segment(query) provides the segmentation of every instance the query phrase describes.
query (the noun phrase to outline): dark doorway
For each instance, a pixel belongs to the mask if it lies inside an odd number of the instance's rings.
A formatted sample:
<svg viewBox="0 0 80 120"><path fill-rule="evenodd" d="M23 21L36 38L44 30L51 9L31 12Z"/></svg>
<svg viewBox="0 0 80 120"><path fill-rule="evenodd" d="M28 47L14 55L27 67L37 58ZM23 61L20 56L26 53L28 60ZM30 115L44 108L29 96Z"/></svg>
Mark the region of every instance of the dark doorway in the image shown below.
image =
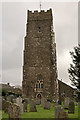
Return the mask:
<svg viewBox="0 0 80 120"><path fill-rule="evenodd" d="M41 94L39 94L38 93L37 98L41 99Z"/></svg>

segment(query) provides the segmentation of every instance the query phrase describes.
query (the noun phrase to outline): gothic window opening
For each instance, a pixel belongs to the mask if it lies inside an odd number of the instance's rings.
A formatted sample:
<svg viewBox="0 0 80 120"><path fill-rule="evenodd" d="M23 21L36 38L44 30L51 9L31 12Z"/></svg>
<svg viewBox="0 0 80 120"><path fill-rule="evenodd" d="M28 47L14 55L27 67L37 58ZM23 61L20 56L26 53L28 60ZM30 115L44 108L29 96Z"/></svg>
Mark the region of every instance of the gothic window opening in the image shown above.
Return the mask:
<svg viewBox="0 0 80 120"><path fill-rule="evenodd" d="M40 82L39 84L39 89L40 87Z"/></svg>
<svg viewBox="0 0 80 120"><path fill-rule="evenodd" d="M42 91L43 87L43 80L37 80L35 86L35 92Z"/></svg>
<svg viewBox="0 0 80 120"><path fill-rule="evenodd" d="M36 83L36 91L38 87L38 86Z"/></svg>

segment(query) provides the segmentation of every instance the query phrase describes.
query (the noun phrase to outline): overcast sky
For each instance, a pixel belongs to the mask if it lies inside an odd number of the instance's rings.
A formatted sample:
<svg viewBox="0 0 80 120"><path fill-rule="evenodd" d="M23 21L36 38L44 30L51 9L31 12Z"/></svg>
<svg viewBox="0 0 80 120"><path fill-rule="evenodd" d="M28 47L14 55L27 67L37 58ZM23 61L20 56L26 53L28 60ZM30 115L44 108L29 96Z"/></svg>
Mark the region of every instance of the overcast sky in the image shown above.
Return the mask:
<svg viewBox="0 0 80 120"><path fill-rule="evenodd" d="M39 2L33 2L35 3L29 2L31 3L27 2L14 2L12 3L8 2L2 4L2 33L3 44L2 48L3 48L2 52L3 72L3 76L2 82L5 83L9 82L12 85L21 85L22 81L22 74L23 56L23 48L24 38L26 34L27 13L27 10L39 10ZM65 83L70 84L70 81L68 75L67 69L69 68L69 64L71 63L71 57L69 53L73 48L75 46L78 44L78 3L76 2L66 3L68 2L47 2L42 2L42 9L46 10L50 8L52 8L53 12L53 22L55 34L55 40L57 47L56 46L57 56L57 63L58 75L58 79L62 79Z"/></svg>

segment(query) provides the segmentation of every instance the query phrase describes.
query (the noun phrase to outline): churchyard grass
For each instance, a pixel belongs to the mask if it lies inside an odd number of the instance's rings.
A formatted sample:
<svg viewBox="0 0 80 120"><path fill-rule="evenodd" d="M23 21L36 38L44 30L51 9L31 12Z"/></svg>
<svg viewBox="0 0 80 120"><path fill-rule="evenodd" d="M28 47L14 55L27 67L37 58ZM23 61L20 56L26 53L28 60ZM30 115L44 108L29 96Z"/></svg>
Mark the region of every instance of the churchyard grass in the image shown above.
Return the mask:
<svg viewBox="0 0 80 120"><path fill-rule="evenodd" d="M2 118L8 118L8 114L6 112L5 114L3 110L2 113Z"/></svg>
<svg viewBox="0 0 80 120"><path fill-rule="evenodd" d="M52 103L51 105L51 109L49 110L45 110L40 106L42 105L38 105L36 106L37 108L37 112L29 112L29 106L28 104L27 112L25 112L22 114L22 118L54 118L54 108ZM75 106L75 113L73 114L68 114L69 118L78 118L78 106ZM8 118L8 114L5 114L2 110L2 114L3 118ZM67 112L68 112L68 110L64 110Z"/></svg>
<svg viewBox="0 0 80 120"><path fill-rule="evenodd" d="M28 108L28 112L27 113L25 112L23 113L22 118L54 118L54 112L53 103L50 110L45 110L40 106L42 105L38 105L36 106L37 108L37 112L29 112L29 105Z"/></svg>
<svg viewBox="0 0 80 120"><path fill-rule="evenodd" d="M79 114L78 110L78 106L75 106L75 113L73 114L68 114L69 118L78 118L78 112ZM68 110L65 110L65 112L68 112Z"/></svg>

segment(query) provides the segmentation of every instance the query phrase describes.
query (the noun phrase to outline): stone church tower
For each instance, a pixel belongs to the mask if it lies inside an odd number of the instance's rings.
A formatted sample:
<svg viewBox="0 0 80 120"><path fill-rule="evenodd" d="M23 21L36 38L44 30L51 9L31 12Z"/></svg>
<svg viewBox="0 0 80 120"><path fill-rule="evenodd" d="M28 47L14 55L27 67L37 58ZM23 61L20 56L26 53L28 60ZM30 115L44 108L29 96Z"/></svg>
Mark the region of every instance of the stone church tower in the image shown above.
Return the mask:
<svg viewBox="0 0 80 120"><path fill-rule="evenodd" d="M27 20L27 27L25 39L24 44L24 55L23 72L23 80L22 85L23 91L23 95L27 97L28 98L34 97L35 98L40 98L45 97L48 99L55 99L58 91L57 76L56 56L56 50L55 35L53 31L53 21L52 10L50 9L49 11L48 9L46 13L44 10L39 11L41 12L36 11L35 10L33 14L31 10L30 12L28 9Z"/></svg>

